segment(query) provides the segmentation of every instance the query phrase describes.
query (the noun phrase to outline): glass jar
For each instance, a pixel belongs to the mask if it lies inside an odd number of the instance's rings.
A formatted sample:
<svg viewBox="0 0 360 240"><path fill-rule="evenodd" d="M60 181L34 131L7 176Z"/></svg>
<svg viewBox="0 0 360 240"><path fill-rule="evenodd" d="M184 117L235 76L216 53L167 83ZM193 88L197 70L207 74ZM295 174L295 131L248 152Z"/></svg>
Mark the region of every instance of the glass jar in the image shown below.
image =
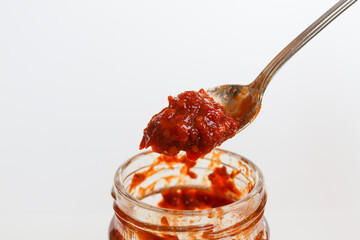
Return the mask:
<svg viewBox="0 0 360 240"><path fill-rule="evenodd" d="M240 155L220 149L216 149L202 159L198 159L195 166L191 166L191 174L188 174L190 170L182 162L172 163L156 160L160 155L149 151L138 154L123 164L116 172L112 192L115 214L110 224L109 233L110 240L160 240L164 239L183 240L208 239L231 240L239 239L244 240L269 240L269 228L263 215L267 197L263 176L259 168L253 163ZM176 187L184 187L200 189L210 189L209 175L218 167L225 167L227 172L236 173L234 180L236 188L240 190L242 194L236 201L224 206L200 210L178 210L163 208L157 206L162 197L161 192L165 189L170 189ZM149 173L146 178L141 178L135 186L132 178L142 176L138 173Z"/></svg>

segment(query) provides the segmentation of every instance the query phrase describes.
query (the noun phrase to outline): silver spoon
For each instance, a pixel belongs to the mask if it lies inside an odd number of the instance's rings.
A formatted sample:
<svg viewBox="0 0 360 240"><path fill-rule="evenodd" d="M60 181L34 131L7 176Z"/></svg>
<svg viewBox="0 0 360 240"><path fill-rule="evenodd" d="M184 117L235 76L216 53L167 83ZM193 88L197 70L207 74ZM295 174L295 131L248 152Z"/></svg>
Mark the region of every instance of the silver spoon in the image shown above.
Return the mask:
<svg viewBox="0 0 360 240"><path fill-rule="evenodd" d="M248 85L224 85L212 88L207 91L210 96L214 98L216 102L222 105L226 111L235 119L240 122L240 131L250 124L256 117L259 111L260 111L262 98L267 86L275 74L284 64L290 58L301 48L338 16L354 3L358 0L341 0L331 8L317 20L305 30L280 52L265 68L253 82Z"/></svg>

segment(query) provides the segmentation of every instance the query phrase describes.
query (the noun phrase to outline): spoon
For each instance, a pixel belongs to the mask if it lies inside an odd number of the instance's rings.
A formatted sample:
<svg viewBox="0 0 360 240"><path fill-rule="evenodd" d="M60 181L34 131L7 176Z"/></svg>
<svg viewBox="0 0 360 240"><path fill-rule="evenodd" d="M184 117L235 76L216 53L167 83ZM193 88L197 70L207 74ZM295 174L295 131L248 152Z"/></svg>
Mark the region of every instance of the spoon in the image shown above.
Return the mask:
<svg viewBox="0 0 360 240"><path fill-rule="evenodd" d="M338 16L354 3L358 0L341 0L331 8L298 36L279 53L265 68L253 82L248 85L223 85L209 89L207 92L215 101L224 107L225 111L231 115L236 120L240 123L240 127L239 132L247 126L255 119L260 110L262 98L267 86L275 74L284 64L288 60L301 48Z"/></svg>

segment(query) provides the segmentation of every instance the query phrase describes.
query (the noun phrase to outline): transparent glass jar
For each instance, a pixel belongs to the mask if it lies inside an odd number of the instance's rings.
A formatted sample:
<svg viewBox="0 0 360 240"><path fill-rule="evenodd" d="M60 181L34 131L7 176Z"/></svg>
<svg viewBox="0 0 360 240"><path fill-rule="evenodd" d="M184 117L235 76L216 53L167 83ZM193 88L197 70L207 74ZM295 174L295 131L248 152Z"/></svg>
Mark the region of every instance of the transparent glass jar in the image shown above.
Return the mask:
<svg viewBox="0 0 360 240"><path fill-rule="evenodd" d="M159 155L150 151L138 154L123 164L116 172L112 192L115 214L110 224L109 233L110 240L159 240L163 239L186 240L204 239L233 240L237 239L246 240L269 240L269 228L263 215L267 197L263 176L259 168L253 163L240 155L220 149L215 150L203 158L196 161L196 165L191 168L192 172L196 174L196 178L184 173L184 164L160 162L154 165L153 161L157 159ZM245 193L233 203L220 207L201 210L175 210L162 208L157 206L162 197L161 192L165 189L177 187L184 187L206 189L210 187L209 175L215 168L225 166L228 172L238 171L234 181L237 188ZM131 183L135 174L146 172L151 172L147 178L134 187Z"/></svg>

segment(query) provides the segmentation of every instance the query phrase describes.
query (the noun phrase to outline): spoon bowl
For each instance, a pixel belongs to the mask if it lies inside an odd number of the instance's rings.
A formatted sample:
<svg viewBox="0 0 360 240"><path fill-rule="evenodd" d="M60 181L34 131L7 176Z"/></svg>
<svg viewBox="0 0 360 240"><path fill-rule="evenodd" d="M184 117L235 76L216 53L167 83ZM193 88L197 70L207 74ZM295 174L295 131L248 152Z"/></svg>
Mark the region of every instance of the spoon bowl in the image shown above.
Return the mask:
<svg viewBox="0 0 360 240"><path fill-rule="evenodd" d="M261 106L262 95L254 85L256 85L253 83L249 85L224 85L212 88L206 92L218 103L224 107L225 111L231 115L234 119L240 123L239 132L243 129L253 121L256 117L260 110Z"/></svg>

